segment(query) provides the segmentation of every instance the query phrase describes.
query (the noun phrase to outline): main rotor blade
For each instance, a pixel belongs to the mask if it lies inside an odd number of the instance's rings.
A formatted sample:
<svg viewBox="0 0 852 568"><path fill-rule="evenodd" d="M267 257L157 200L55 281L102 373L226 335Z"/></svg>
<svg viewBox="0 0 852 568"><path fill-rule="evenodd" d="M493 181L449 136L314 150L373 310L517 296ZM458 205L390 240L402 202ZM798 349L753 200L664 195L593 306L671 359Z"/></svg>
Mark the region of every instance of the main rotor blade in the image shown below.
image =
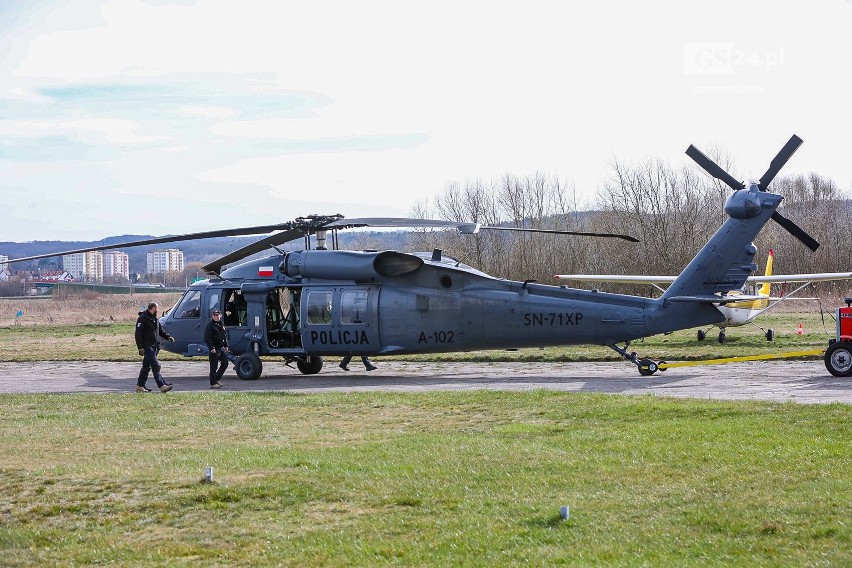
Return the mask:
<svg viewBox="0 0 852 568"><path fill-rule="evenodd" d="M482 226L479 230L492 230L513 231L524 232L545 233L583 236L587 236L605 238L616 238L636 243L641 242L632 236L619 234L571 231L542 229L524 228L489 226Z"/></svg>
<svg viewBox="0 0 852 568"><path fill-rule="evenodd" d="M694 146L691 144L685 153L713 177L722 181L736 191L743 188L744 184L736 179Z"/></svg>
<svg viewBox="0 0 852 568"><path fill-rule="evenodd" d="M759 190L766 191L767 187L775 177L779 171L796 151L803 142L803 140L794 134L771 162L769 168L759 180Z"/></svg>
<svg viewBox="0 0 852 568"><path fill-rule="evenodd" d="M817 250L820 245L814 238L809 235L800 227L795 223L781 214L777 210L772 214L771 218L775 221L814 252Z"/></svg>
<svg viewBox="0 0 852 568"><path fill-rule="evenodd" d="M355 218L351 219L344 219L327 224L324 228L387 227L394 227L398 228L411 227L454 228L463 234L474 234L481 230L498 230L532 232L585 236L618 238L632 242L640 242L632 236L616 234L538 229L492 226L482 226L472 222L460 222L441 220L407 218Z"/></svg>
<svg viewBox="0 0 852 568"><path fill-rule="evenodd" d="M350 219L343 219L326 224L323 228L335 228L339 229L369 227L385 227L402 228L419 227L442 228L455 228L464 234L469 234L476 233L479 229L479 224L470 222L460 222L441 220L410 218L352 218Z"/></svg>
<svg viewBox="0 0 852 568"><path fill-rule="evenodd" d="M304 236L305 232L300 229L290 229L269 236L228 254L213 261L202 267L205 272L211 274L219 274L223 266L235 262L252 255L268 249L274 246L282 244Z"/></svg>
<svg viewBox="0 0 852 568"><path fill-rule="evenodd" d="M85 248L11 259L7 261L8 263L33 260L80 253L158 244L209 238L252 235L267 233L287 228L288 224L270 225L229 229L154 238L109 245L103 245Z"/></svg>

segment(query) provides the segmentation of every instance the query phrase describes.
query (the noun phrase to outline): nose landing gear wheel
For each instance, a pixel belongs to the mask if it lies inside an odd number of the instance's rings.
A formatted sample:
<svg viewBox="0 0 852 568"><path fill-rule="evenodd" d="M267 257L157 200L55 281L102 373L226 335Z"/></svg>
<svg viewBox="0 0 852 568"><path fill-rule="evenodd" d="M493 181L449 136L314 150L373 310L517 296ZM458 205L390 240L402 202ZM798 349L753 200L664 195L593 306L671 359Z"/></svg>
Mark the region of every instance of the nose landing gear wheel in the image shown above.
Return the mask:
<svg viewBox="0 0 852 568"><path fill-rule="evenodd" d="M767 341L771 342L774 341L775 335L775 334L774 330L770 328L766 332L765 336Z"/></svg>
<svg viewBox="0 0 852 568"><path fill-rule="evenodd" d="M718 343L723 344L725 343L726 339L726 335L724 331L725 330L721 331L720 332L718 338Z"/></svg>

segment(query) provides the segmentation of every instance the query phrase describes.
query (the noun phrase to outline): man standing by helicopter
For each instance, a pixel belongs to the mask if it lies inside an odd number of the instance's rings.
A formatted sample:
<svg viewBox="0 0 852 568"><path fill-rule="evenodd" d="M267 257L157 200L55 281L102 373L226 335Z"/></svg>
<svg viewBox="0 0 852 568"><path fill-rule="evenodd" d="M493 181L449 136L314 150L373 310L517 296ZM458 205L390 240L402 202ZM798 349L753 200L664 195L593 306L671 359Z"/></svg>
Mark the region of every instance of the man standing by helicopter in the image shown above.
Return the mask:
<svg viewBox="0 0 852 568"><path fill-rule="evenodd" d="M207 325L205 329L205 342L209 350L209 354L210 372L209 377L211 389L221 389L222 387L220 380L228 366L227 349L228 351L227 334L224 325L221 320L221 313L219 309L214 309L211 313L211 320Z"/></svg>
<svg viewBox="0 0 852 568"><path fill-rule="evenodd" d="M158 304L151 301L145 311L139 312L135 330L135 339L139 353L143 358L143 363L139 375L136 388L136 393L151 392L146 386L149 371L153 371L155 381L161 392L167 392L172 389L172 385L165 382L160 372L161 366L157 357L161 345L160 337L170 341L174 341L173 337L162 328L157 317Z"/></svg>

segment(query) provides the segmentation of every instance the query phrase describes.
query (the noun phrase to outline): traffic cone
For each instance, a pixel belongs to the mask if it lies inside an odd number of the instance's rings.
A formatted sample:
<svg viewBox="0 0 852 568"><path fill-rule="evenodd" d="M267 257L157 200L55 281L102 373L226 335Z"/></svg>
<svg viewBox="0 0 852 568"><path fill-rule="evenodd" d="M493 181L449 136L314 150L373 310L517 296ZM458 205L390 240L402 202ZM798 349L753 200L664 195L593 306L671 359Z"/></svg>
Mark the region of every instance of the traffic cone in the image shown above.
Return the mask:
<svg viewBox="0 0 852 568"><path fill-rule="evenodd" d="M797 335L803 335L803 323L800 322L800 323L797 329Z"/></svg>

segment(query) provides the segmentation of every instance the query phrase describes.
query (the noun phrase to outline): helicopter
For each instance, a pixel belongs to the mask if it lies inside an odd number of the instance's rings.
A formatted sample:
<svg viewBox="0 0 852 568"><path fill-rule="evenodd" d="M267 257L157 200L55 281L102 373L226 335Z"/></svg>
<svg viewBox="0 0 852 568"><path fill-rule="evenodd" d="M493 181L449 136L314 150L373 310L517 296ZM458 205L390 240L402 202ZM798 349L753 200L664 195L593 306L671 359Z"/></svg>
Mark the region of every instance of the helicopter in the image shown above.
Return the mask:
<svg viewBox="0 0 852 568"><path fill-rule="evenodd" d="M163 348L188 357L208 355L202 333L213 309L221 310L237 375L247 381L261 377L263 357L280 356L288 366L295 362L300 373L311 375L322 371L324 356L387 355L590 344L608 346L648 377L658 371L660 363L628 351L631 341L649 336L725 321L717 306L751 299L737 293L756 268L754 237L771 218L814 251L820 244L776 210L784 198L767 190L770 183L803 141L794 135L776 156L760 180L748 185L738 181L692 145L686 153L711 175L727 183L734 190L725 203L726 221L658 299L495 278L436 250L425 253L339 250L339 230L361 227L439 227L470 235L483 230L514 230L637 240L629 235L486 226L471 222L383 218L346 219L341 215L313 215L282 224L194 233L15 259L11 262L75 253L204 238L277 232L203 266L209 278L192 284L175 306L161 317L161 324L176 340ZM305 241L302 250L282 251L276 247L301 238ZM239 263L248 257L271 249L275 254Z"/></svg>

